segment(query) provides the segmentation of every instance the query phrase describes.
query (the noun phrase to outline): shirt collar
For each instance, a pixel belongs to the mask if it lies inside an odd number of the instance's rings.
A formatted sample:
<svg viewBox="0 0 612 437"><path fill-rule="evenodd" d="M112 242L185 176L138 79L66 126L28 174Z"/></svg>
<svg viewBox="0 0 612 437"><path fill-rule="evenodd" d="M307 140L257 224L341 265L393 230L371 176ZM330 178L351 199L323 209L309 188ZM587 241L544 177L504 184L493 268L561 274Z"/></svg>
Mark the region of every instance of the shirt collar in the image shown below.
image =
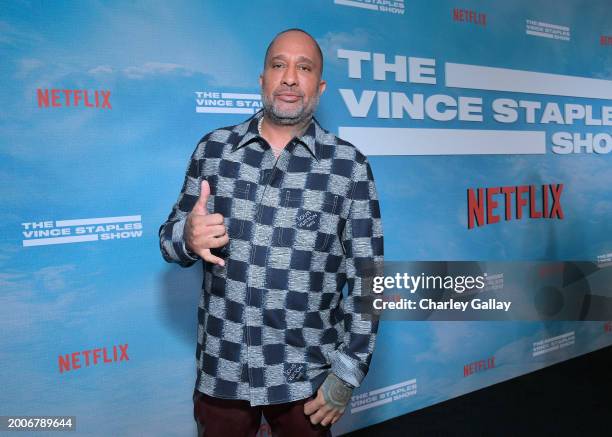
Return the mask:
<svg viewBox="0 0 612 437"><path fill-rule="evenodd" d="M320 151L321 139L326 132L321 127L316 119L312 117L311 121L302 135L295 138L299 143L303 144L316 160L320 160ZM237 133L240 139L232 148L232 152L250 143L259 139L264 140L259 134L258 129L259 120L263 117L263 109L256 113L249 119L243 123Z"/></svg>

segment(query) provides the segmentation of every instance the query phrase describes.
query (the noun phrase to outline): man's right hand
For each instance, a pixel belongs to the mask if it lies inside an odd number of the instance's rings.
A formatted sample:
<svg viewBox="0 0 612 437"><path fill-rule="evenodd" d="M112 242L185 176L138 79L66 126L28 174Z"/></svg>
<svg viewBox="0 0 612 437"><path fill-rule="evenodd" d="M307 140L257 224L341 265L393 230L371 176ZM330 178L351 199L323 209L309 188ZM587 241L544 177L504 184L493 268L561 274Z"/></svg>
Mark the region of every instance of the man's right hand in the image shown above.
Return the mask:
<svg viewBox="0 0 612 437"><path fill-rule="evenodd" d="M184 230L184 237L187 247L206 261L223 266L226 264L222 258L212 255L210 249L222 247L228 243L229 239L224 222L224 218L220 213L209 214L206 208L206 204L210 193L210 188L207 180L201 181L201 193L196 203L187 218Z"/></svg>

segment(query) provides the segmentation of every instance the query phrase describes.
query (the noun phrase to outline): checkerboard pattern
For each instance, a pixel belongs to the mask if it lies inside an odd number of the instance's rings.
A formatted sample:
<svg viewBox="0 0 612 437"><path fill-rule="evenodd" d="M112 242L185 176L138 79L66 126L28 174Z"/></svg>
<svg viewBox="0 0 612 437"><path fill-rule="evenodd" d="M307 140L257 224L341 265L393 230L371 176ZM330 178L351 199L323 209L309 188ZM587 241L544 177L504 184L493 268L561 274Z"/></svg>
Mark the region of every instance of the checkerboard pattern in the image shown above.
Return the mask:
<svg viewBox="0 0 612 437"><path fill-rule="evenodd" d="M181 192L167 220L159 229L160 247L165 260L187 267L199 260L186 250L183 235L185 220L200 195L200 180L206 179L212 189L207 206L209 213L223 214L230 240L226 246L212 252L226 260L224 267L203 262L205 278L198 311L197 390L214 397L247 400L253 405L284 403L306 398L315 392L330 371L353 386L359 386L367 372L374 347L378 322L360 312L359 300L369 293L364 280L373 265L381 266L383 258L383 237L379 205L371 168L365 156L352 145L327 132L313 119L305 133L288 144L277 160L266 141L258 135L257 125L261 111L241 124L213 131L201 139L191 158ZM348 290L347 298L341 292L346 283Z"/></svg>

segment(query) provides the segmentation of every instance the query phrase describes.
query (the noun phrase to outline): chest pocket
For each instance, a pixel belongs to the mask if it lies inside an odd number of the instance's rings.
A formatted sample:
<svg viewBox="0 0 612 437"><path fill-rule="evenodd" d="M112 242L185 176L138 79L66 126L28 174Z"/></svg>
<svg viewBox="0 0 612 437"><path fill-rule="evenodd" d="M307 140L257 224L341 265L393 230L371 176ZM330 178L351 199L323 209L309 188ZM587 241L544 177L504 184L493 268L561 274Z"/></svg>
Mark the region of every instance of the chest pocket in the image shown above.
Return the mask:
<svg viewBox="0 0 612 437"><path fill-rule="evenodd" d="M338 214L342 198L338 195L325 192L303 192L290 189L281 191L281 218L277 235L276 244L283 247L292 247L303 250L328 251L337 234L338 224Z"/></svg>

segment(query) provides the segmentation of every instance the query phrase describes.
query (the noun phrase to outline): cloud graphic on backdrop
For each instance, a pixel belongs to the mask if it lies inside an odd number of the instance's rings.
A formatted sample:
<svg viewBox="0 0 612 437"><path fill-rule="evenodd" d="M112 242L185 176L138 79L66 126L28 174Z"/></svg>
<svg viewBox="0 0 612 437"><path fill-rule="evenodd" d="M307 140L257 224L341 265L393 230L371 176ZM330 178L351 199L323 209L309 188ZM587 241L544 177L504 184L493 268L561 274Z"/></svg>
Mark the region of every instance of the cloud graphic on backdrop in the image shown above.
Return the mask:
<svg viewBox="0 0 612 437"><path fill-rule="evenodd" d="M74 274L77 266L70 264L49 266L30 272L14 271L7 271L0 273L0 330L3 334L3 343L18 345L26 339L34 339L46 332L46 323L66 323L72 326L78 326L87 323L89 315L94 311L86 305L87 299L93 294L93 286L87 284L87 278Z"/></svg>
<svg viewBox="0 0 612 437"><path fill-rule="evenodd" d="M341 48L354 47L364 47L370 44L371 37L365 29L357 28L350 32L328 32L321 38L316 38L323 52L325 65L331 64L338 65L342 65L339 58L337 56L337 50ZM342 64L346 61L342 60Z"/></svg>
<svg viewBox="0 0 612 437"><path fill-rule="evenodd" d="M173 74L183 76L190 76L197 72L183 65L173 63L153 62L147 62L139 66L134 66L123 69L123 73L130 79L141 79L147 76L154 75Z"/></svg>

